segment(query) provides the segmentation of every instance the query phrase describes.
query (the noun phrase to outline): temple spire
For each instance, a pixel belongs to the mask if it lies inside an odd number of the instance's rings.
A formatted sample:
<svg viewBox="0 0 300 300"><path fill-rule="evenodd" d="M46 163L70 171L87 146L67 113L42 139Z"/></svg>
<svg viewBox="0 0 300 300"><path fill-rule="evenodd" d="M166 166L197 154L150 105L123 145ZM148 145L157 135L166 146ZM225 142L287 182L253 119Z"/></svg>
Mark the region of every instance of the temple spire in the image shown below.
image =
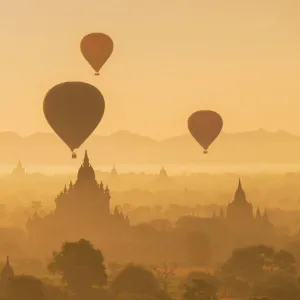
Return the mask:
<svg viewBox="0 0 300 300"><path fill-rule="evenodd" d="M264 220L268 220L268 218L267 209L265 209L263 216Z"/></svg>
<svg viewBox="0 0 300 300"><path fill-rule="evenodd" d="M242 187L241 180L239 177L238 186L238 190L242 190Z"/></svg>
<svg viewBox="0 0 300 300"><path fill-rule="evenodd" d="M165 166L162 166L160 172L160 176L163 177L167 177L167 173L164 167Z"/></svg>
<svg viewBox="0 0 300 300"><path fill-rule="evenodd" d="M106 187L105 191L104 191L107 198L110 199L111 198L110 193L110 191L107 184Z"/></svg>
<svg viewBox="0 0 300 300"><path fill-rule="evenodd" d="M24 169L22 164L20 160L19 160L16 167L15 168L12 172L12 176L13 175L18 177L26 175L25 174L25 169Z"/></svg>
<svg viewBox="0 0 300 300"><path fill-rule="evenodd" d="M115 165L113 165L113 167L111 171L111 175L115 177L116 176L118 175Z"/></svg>
<svg viewBox="0 0 300 300"><path fill-rule="evenodd" d="M101 181L99 185L100 190L103 191L104 191L103 183L101 179Z"/></svg>
<svg viewBox="0 0 300 300"><path fill-rule="evenodd" d="M7 281L14 276L14 272L10 264L9 257L10 256L7 256L6 263L3 269L2 268L1 277L1 283L5 285L9 282Z"/></svg>
<svg viewBox="0 0 300 300"><path fill-rule="evenodd" d="M246 196L244 191L242 187L241 180L239 177L238 186L235 193L234 200L233 199L234 203L236 201L240 202L239 201L245 202L246 200Z"/></svg>
<svg viewBox="0 0 300 300"><path fill-rule="evenodd" d="M88 150L85 150L85 154L83 164L84 167L88 167L90 165L88 156L87 151Z"/></svg>
<svg viewBox="0 0 300 300"><path fill-rule="evenodd" d="M259 208L257 208L256 214L256 218L259 219L261 218L261 213Z"/></svg>

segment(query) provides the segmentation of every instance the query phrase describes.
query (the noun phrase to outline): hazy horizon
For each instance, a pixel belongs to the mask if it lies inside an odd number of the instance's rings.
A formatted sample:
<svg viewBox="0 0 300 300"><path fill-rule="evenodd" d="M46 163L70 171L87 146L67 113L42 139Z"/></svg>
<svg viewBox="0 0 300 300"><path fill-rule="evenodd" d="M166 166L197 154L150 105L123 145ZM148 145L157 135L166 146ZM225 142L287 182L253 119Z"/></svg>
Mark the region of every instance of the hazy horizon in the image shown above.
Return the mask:
<svg viewBox="0 0 300 300"><path fill-rule="evenodd" d="M115 131L107 133L103 133L95 132L91 134L91 136L95 136L93 135L105 137L113 135L119 133L127 133L140 136L149 138L156 141L161 141L180 136L187 135L189 136L191 134L188 132L183 132L185 133L169 136L167 136L164 138L157 139L150 136L145 135L132 131L125 129L120 129ZM246 133L257 132L261 131L269 133L287 133L287 134L295 136L300 137L300 133L298 134L293 133L283 129L272 130L268 130L264 128L253 128L255 129L240 131L236 131L228 132L223 130L222 129L221 134L241 134ZM0 134L3 133L8 133L17 134L18 136L22 138L26 138L36 134L48 134L55 135L55 134L52 130L46 131L36 131L31 133L25 134L21 134L18 132L9 130L1 131L0 129ZM56 136L57 139L60 140L60 138Z"/></svg>
<svg viewBox="0 0 300 300"><path fill-rule="evenodd" d="M300 163L251 163L243 163L209 162L201 162L190 164L185 163L171 164L159 164L155 163L149 164L138 163L134 164L119 164L115 166L119 174L124 174L133 173L137 174L144 173L148 175L158 175L162 166L165 168L169 176L189 175L193 173L222 174L228 173L233 174L237 174L237 176L244 174L283 174L291 172L300 172ZM51 165L29 164L22 164L28 174L39 173L46 175L77 174L79 168L81 164L81 160L75 165L63 164ZM92 164L94 170L100 172L111 172L113 165L109 164ZM2 164L0 168L0 175L9 175L16 166L16 164L10 164L4 165Z"/></svg>
<svg viewBox="0 0 300 300"><path fill-rule="evenodd" d="M42 113L42 102L45 95L52 86L65 81L83 81L93 84L101 90L106 101L106 113L96 133L105 134L122 128L157 139L187 133L186 123L188 116L194 111L200 109L210 109L218 111L224 119L224 131L232 132L265 128L269 130L282 129L300 135L298 118L300 91L298 80L300 73L300 44L299 40L300 24L299 16L300 6L297 0L277 1L209 1L154 1L142 3L134 0L129 4L119 0L113 0L108 2L92 0L83 5L81 1L67 0L63 2L54 1L43 3L33 0L21 2L13 0L0 4L1 33L3 42L0 59L2 70L1 106L0 131L15 131L23 135L38 131L51 131ZM114 52L103 68L99 77L95 77L90 67L81 55L79 45L81 39L85 34L96 31L105 32L111 36L115 43Z"/></svg>

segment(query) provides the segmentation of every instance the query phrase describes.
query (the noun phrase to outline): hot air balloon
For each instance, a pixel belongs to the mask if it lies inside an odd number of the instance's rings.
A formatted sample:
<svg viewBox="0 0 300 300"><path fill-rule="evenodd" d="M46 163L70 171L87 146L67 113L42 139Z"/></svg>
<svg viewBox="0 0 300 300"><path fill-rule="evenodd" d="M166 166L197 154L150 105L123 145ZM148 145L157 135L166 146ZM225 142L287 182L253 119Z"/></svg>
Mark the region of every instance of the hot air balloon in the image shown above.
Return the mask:
<svg viewBox="0 0 300 300"><path fill-rule="evenodd" d="M100 91L95 87L89 84L82 82L66 82L57 85L50 89L44 98L43 107L44 114L47 121L54 131L64 142L68 146L72 152L72 158L76 158L76 154L74 150L79 148L83 143L91 134L99 124L103 116L105 108L105 104L104 99Z"/></svg>
<svg viewBox="0 0 300 300"><path fill-rule="evenodd" d="M84 36L81 42L80 46L82 54L94 70L96 72L95 75L99 75L99 71L111 55L112 54L114 45L112 39L108 35L101 33L91 33L85 36Z"/></svg>
<svg viewBox="0 0 300 300"><path fill-rule="evenodd" d="M188 128L191 134L197 142L201 145L204 150L203 153L206 154L209 147L216 138L217 138L221 131L223 126L223 121L220 115L213 111L205 110L195 112L189 117L188 122Z"/></svg>

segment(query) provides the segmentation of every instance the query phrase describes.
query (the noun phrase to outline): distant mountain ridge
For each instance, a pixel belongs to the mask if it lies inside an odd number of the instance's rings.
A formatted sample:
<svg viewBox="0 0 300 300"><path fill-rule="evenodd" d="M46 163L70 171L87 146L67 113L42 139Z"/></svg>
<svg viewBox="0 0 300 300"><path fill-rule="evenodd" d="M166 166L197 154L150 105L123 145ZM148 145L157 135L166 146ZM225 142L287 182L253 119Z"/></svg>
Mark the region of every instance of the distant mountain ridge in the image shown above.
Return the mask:
<svg viewBox="0 0 300 300"><path fill-rule="evenodd" d="M202 155L202 149L192 137L188 134L173 137L159 141L124 130L119 131L107 136L93 135L86 141L78 152L79 159L87 148L93 164L182 164L202 162L247 163L253 162L260 163L300 163L300 137L289 133L285 131L271 132L259 128L260 130L235 133L221 133L219 137L211 147L207 155ZM73 164L70 151L56 135L51 133L35 133L26 137L22 137L15 132L0 132L0 164L15 164L18 159L27 164L54 165L64 165Z"/></svg>

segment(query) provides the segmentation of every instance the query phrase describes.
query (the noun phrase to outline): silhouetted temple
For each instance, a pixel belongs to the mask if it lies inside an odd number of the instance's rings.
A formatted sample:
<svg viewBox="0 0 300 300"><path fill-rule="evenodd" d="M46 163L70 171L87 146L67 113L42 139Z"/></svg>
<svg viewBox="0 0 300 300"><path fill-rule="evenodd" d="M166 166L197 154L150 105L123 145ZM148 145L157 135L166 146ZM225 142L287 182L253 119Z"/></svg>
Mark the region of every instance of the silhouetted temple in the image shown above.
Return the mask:
<svg viewBox="0 0 300 300"><path fill-rule="evenodd" d="M90 218L90 213L94 211L98 211L97 218L107 218L110 214L110 192L107 185L105 189L102 182L98 184L95 178L95 173L93 167L90 165L88 156L86 151L83 163L79 169L77 176L77 179L74 185L70 181L69 187L65 186L62 192L55 198L56 206L55 214L58 216L64 216L68 215L68 218Z"/></svg>
<svg viewBox="0 0 300 300"><path fill-rule="evenodd" d="M251 203L246 200L246 196L244 191L242 187L240 179L239 178L238 186L234 196L234 198L232 202L228 204L227 211L227 218L235 222L243 221L249 221L253 219L253 208Z"/></svg>
<svg viewBox="0 0 300 300"><path fill-rule="evenodd" d="M251 203L247 201L245 192L244 191L240 179L239 179L237 188L234 197L233 201L229 203L227 207L227 211L226 216L223 209L220 210L219 218L225 219L226 222L234 226L243 225L250 226L254 224L261 225L267 227L272 226L268 218L266 210L262 216L259 208L257 208L255 216L253 211L253 207ZM213 217L217 217L214 213Z"/></svg>
<svg viewBox="0 0 300 300"><path fill-rule="evenodd" d="M164 166L162 166L160 170L158 175L156 175L152 183L154 188L156 188L164 190L171 184L173 183L172 179L168 175L166 170Z"/></svg>
<svg viewBox="0 0 300 300"><path fill-rule="evenodd" d="M56 208L49 214L42 218L36 213L27 221L27 229L30 235L31 239L41 239L43 235L57 237L61 240L89 237L95 233L99 235L99 231L108 231L113 228L119 227L129 226L129 219L116 207L113 213L110 212L110 191L107 185L105 188L101 180L100 185L96 180L94 170L89 161L87 152L85 152L84 160L78 171L76 183L70 182L69 187L65 186L55 200Z"/></svg>
<svg viewBox="0 0 300 300"><path fill-rule="evenodd" d="M19 159L17 166L13 170L11 175L14 177L18 178L22 177L26 175L25 169L22 165L21 161Z"/></svg>
<svg viewBox="0 0 300 300"><path fill-rule="evenodd" d="M159 176L160 178L164 178L168 177L167 173L163 165L160 171Z"/></svg>
<svg viewBox="0 0 300 300"><path fill-rule="evenodd" d="M113 165L113 167L111 171L111 175L112 177L116 177L118 174L117 170L116 169L115 165Z"/></svg>
<svg viewBox="0 0 300 300"><path fill-rule="evenodd" d="M14 277L14 273L13 269L10 264L8 255L7 257L6 264L4 266L1 272L0 283L0 287L1 291L4 291L6 288L9 280L13 277Z"/></svg>

